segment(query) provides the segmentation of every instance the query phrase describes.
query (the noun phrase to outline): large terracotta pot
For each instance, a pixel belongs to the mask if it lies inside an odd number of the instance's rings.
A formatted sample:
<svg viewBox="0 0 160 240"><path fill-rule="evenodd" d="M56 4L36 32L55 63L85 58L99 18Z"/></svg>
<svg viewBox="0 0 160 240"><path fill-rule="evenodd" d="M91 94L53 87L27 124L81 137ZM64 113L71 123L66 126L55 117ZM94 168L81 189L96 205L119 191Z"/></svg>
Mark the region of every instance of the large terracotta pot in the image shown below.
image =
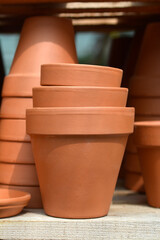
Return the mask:
<svg viewBox="0 0 160 240"><path fill-rule="evenodd" d="M32 88L40 85L40 67L42 64L61 63L76 63L78 62L76 54L74 39L74 34L72 25L71 21L67 19L49 16L42 16L36 17L28 18L25 22L22 30L20 39L14 58L9 75L5 77L4 82L2 93L2 96L25 96L29 97L32 96Z"/></svg>
<svg viewBox="0 0 160 240"><path fill-rule="evenodd" d="M3 141L0 141L0 162L8 163L12 163L29 164L34 164L34 160L32 150L31 143L23 142L4 141Z"/></svg>
<svg viewBox="0 0 160 240"><path fill-rule="evenodd" d="M160 22L158 23L153 23L148 25L145 32L143 40L142 45L138 59L134 75L131 80L130 83L130 94L134 96L144 96L159 97L160 89L159 79L160 75L160 70L159 66L160 58L160 44L159 46L160 38Z"/></svg>
<svg viewBox="0 0 160 240"><path fill-rule="evenodd" d="M0 218L2 218L14 216L20 213L24 207L25 206L27 205L31 197L29 193L24 192L15 190L12 190L7 188L5 189L0 189Z"/></svg>
<svg viewBox="0 0 160 240"><path fill-rule="evenodd" d="M122 70L116 68L97 66L93 65L75 64L46 64L41 66L41 85L52 86L90 86L109 87L120 87L122 78Z"/></svg>
<svg viewBox="0 0 160 240"><path fill-rule="evenodd" d="M0 122L0 140L15 141L19 141L30 142L30 138L29 135L26 134L26 120L24 119L1 119Z"/></svg>
<svg viewBox="0 0 160 240"><path fill-rule="evenodd" d="M40 191L39 187L35 186L22 186L6 185L6 184L4 185L0 184L0 189L3 188L11 189L12 191L12 189L20 191L24 191L25 192L30 193L31 197L31 198L28 205L27 204L27 208L43 208L42 204Z"/></svg>
<svg viewBox="0 0 160 240"><path fill-rule="evenodd" d="M154 207L160 207L160 173L160 136L160 121L147 121L145 122L137 122L135 125L135 142L138 150L138 154L140 161L142 172L144 178L144 182L147 196L148 204Z"/></svg>
<svg viewBox="0 0 160 240"><path fill-rule="evenodd" d="M31 136L32 145L41 191L43 204L46 214L57 217L68 218L90 218L103 216L107 214L110 206L118 175L126 144L128 135L133 131L134 109L120 108L115 107L111 108L107 107L95 108L84 107L80 108L71 108L38 108L27 110L27 131Z"/></svg>
<svg viewBox="0 0 160 240"><path fill-rule="evenodd" d="M37 177L36 169L34 164L18 164L4 163L0 163L0 183L3 184L17 185L24 186L37 186L39 185Z"/></svg>
<svg viewBox="0 0 160 240"><path fill-rule="evenodd" d="M106 106L125 107L127 99L128 91L126 88L118 88L96 87L80 87L66 86L54 87L48 86L50 87L44 87L34 88L33 91L33 106L36 107L85 107Z"/></svg>
<svg viewBox="0 0 160 240"><path fill-rule="evenodd" d="M20 98L4 97L2 100L0 114L0 118L5 118L16 119L18 118L25 119L26 115L26 110L27 108L31 108L33 104L33 102L32 98Z"/></svg>

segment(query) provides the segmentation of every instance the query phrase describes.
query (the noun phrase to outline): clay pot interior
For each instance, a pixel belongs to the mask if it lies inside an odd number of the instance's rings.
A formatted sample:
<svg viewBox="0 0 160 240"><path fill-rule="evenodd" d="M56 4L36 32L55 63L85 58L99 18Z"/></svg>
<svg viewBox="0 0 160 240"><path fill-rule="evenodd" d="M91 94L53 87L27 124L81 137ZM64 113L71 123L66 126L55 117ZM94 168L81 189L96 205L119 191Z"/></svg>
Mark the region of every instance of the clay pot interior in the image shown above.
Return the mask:
<svg viewBox="0 0 160 240"><path fill-rule="evenodd" d="M76 107L99 106L97 107L103 106L101 107L106 106L125 107L126 105L127 98L128 94L128 90L125 88L93 87L73 87L67 86L63 87L63 86L54 87L48 86L50 87L45 87L33 88L33 106L36 107Z"/></svg>
<svg viewBox="0 0 160 240"><path fill-rule="evenodd" d="M97 66L93 65L75 64L63 64L59 63L61 64L46 64L41 66L41 85L48 86L80 86L86 86L113 87L120 87L122 78L122 70L116 68Z"/></svg>
<svg viewBox="0 0 160 240"><path fill-rule="evenodd" d="M0 202L0 218L10 217L16 215L20 213L24 207L25 205L26 207L31 197L29 193L24 192L15 190L7 189L1 189L0 187L0 197L1 195Z"/></svg>

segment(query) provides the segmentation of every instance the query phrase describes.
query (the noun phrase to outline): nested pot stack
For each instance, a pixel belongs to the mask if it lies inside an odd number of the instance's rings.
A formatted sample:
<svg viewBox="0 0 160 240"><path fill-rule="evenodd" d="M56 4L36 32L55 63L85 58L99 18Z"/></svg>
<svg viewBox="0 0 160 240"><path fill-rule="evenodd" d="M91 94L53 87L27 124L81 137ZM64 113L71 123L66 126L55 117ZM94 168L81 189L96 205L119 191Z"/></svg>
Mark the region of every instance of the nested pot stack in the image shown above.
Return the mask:
<svg viewBox="0 0 160 240"><path fill-rule="evenodd" d="M71 64L54 64L52 65L43 65L41 72L41 83L42 87L33 88L33 108L27 110L27 132L31 137L33 152L36 165L44 209L46 214L57 217L68 218L90 218L103 216L108 213L123 156L128 136L133 131L134 113L134 108L125 108L128 93L127 89L120 88L122 74L122 70L111 68L85 65Z"/></svg>
<svg viewBox="0 0 160 240"><path fill-rule="evenodd" d="M0 187L3 188L15 189L25 191L31 193L31 200L28 207L35 208L42 208L42 204L38 180L34 161L32 151L30 137L26 133L26 109L33 107L32 88L40 85L40 68L43 63L55 63L60 62L65 63L77 63L77 59L74 41L74 34L71 21L66 19L53 17L34 17L26 20L22 30L20 39L14 58L9 75L5 77L2 92L2 101L0 115L0 165Z"/></svg>
<svg viewBox="0 0 160 240"><path fill-rule="evenodd" d="M130 107L131 106L135 107L135 120L138 121L149 121L147 120L154 121L160 119L160 107L159 109L160 103L160 70L159 66L160 60L160 48L159 44L160 40L160 23L154 23L148 25L146 29L142 43L142 45L136 67L134 75L131 79L130 84L130 98L128 103ZM139 160L137 153L136 147L133 141L134 136L131 135L129 140L130 144L128 143L127 147L126 166L127 171L126 178L126 186L128 187L127 179L128 173L128 166L132 158L134 162L138 162ZM142 187L138 183L139 180L136 180L129 188L137 191L141 191ZM139 174L140 169L136 171L132 167L132 173Z"/></svg>

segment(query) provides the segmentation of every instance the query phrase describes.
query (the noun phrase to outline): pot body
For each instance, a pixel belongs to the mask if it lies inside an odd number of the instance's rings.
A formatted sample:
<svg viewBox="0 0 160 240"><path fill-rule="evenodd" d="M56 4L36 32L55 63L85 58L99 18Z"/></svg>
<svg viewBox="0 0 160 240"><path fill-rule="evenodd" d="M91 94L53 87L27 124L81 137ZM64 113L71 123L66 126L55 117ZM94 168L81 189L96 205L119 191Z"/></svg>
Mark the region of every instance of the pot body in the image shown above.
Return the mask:
<svg viewBox="0 0 160 240"><path fill-rule="evenodd" d="M32 146L41 190L43 204L46 214L56 217L67 218L89 218L100 217L107 214L110 206L117 179L127 140L128 134L121 134L119 135L86 135L78 136L80 135L72 136L73 135L63 136L31 135Z"/></svg>
<svg viewBox="0 0 160 240"><path fill-rule="evenodd" d="M136 192L144 193L145 192L144 183L143 177L141 173L134 172L130 171L126 171L125 174L125 187L130 190L132 190Z"/></svg>
<svg viewBox="0 0 160 240"><path fill-rule="evenodd" d="M139 160L138 155L137 153L131 153L127 152L126 154L125 152L125 156L126 160L124 164L124 167L126 171L134 172L139 173L141 173L141 169Z"/></svg>

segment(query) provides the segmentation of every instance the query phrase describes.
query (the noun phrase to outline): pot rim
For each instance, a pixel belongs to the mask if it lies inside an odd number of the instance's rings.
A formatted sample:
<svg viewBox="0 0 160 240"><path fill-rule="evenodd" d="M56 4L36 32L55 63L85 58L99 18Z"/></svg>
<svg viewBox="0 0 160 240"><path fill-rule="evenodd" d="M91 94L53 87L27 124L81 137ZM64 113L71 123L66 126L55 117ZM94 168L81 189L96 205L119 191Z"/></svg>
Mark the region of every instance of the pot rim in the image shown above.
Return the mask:
<svg viewBox="0 0 160 240"><path fill-rule="evenodd" d="M134 112L134 108L116 107L54 107L52 108L39 108L27 109L26 114L27 121L26 122L27 133L31 135L33 134L52 135L94 135L99 134L97 135L112 134L125 134L133 132Z"/></svg>

